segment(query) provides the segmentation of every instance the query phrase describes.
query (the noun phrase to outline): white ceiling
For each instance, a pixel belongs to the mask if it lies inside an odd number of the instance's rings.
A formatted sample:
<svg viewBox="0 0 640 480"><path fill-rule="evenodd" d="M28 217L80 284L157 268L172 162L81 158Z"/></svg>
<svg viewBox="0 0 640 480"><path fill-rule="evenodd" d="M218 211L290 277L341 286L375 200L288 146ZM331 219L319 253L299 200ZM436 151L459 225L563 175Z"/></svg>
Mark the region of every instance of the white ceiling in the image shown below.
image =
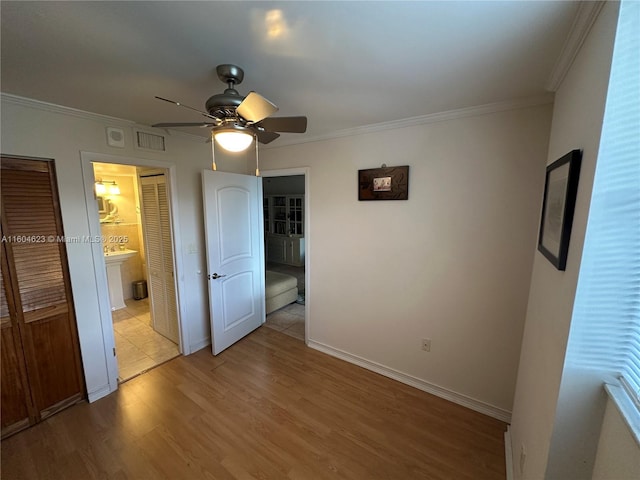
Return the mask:
<svg viewBox="0 0 640 480"><path fill-rule="evenodd" d="M307 115L309 120L307 138L355 127L542 94L579 8L576 1L517 1L495 2L476 1L280 2L141 2L1 2L1 87L3 92L131 120L147 125L158 122L203 120L198 114L154 99L155 94L202 109L208 97L225 89L215 74L216 64L233 63L245 69L245 80L237 89L243 94L255 90L281 107L277 115ZM272 10L281 10L280 35L270 38L267 31L274 26ZM201 128L189 132L207 135Z"/></svg>

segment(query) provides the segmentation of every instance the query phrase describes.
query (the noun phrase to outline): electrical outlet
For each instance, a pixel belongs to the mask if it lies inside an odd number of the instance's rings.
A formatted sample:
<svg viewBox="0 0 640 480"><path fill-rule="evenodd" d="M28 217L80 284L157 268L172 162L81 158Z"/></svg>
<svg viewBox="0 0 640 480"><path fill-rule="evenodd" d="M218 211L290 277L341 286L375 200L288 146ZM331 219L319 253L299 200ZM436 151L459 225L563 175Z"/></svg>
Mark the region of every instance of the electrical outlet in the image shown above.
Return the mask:
<svg viewBox="0 0 640 480"><path fill-rule="evenodd" d="M421 344L422 351L423 350L429 352L430 352L431 348L431 339L423 338Z"/></svg>
<svg viewBox="0 0 640 480"><path fill-rule="evenodd" d="M525 463L526 459L526 452L524 444L521 444L519 465L520 473L521 474L525 473L524 472Z"/></svg>

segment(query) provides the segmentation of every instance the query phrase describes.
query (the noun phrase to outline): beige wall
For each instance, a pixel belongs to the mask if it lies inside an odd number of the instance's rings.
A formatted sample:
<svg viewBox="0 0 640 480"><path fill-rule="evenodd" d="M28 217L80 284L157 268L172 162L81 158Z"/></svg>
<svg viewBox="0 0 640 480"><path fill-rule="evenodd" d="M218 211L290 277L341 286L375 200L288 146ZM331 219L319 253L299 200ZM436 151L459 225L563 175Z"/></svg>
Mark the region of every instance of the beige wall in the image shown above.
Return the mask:
<svg viewBox="0 0 640 480"><path fill-rule="evenodd" d="M267 150L261 152L262 169L310 166L311 242L313 249L310 272L312 284L310 340L357 355L424 382L455 393L508 418L511 407L539 213L551 111L550 104L494 113L481 108L478 115L358 136ZM210 166L210 146L201 140L175 135L167 136L167 153L152 153L131 148L133 125L124 122L127 148L119 149L106 146L105 126L119 126L115 120L34 105L29 102L2 97L2 149L4 153L56 159L64 227L67 235L90 235L81 168L80 151L153 160L176 166L178 244L180 301L187 342L192 351L206 345L209 340L208 301L204 278L205 264L201 196L201 171ZM88 244L67 245L88 393L103 391L108 380L92 251ZM382 165L411 165L410 198L405 202L357 202L357 169ZM228 158L217 156L219 170L246 173L253 171L251 155ZM432 353L420 349L420 337L432 338Z"/></svg>
<svg viewBox="0 0 640 480"><path fill-rule="evenodd" d="M640 444L631 434L629 428L614 401L609 399L607 404L593 470L592 480L634 480L640 476Z"/></svg>
<svg viewBox="0 0 640 480"><path fill-rule="evenodd" d="M188 350L196 350L209 344L210 335L206 276L201 275L205 268L204 235L203 230L201 172L211 166L211 147L202 139L175 134L166 136L167 151L163 153L149 152L132 147L134 123L32 102L3 95L1 107L1 137L2 153L6 154L55 159L64 230L67 236L90 236L89 216L96 214L87 210L82 172L81 151L106 155L102 162L110 163L112 157L134 158L161 162L163 167L175 166L178 204L173 213L177 220L178 247L177 256L182 266L177 279L180 292L180 309L184 325L183 336L186 340ZM105 292L99 292L91 244L87 243L66 244L87 389L90 398L98 398L116 386L109 384L109 363L106 357L98 297ZM217 160L220 171L247 173L251 158L241 154L230 159L219 153ZM107 147L105 129L108 125L124 128L126 149Z"/></svg>
<svg viewBox="0 0 640 480"><path fill-rule="evenodd" d="M563 430L564 422L570 419L577 406L563 401L560 389L568 337L585 233L601 130L616 26L618 6L616 2L607 2L600 14L567 75L556 94L550 142L547 162L551 163L569 151L578 148L583 150L582 166L566 272L557 271L539 252L535 254L513 413L511 432L515 478L535 479L568 478L556 475L568 466L562 462L569 457L562 449L562 438L565 433L572 435L576 432ZM568 391L576 391L580 383L577 378L567 374L564 380ZM526 454L523 471L520 470L520 454L523 447ZM557 437L551 449L553 429Z"/></svg>
<svg viewBox="0 0 640 480"><path fill-rule="evenodd" d="M310 166L310 228L307 235L309 243L310 274L308 334L312 344L333 349L415 380L420 385L433 385L493 408L507 418L511 410L541 202L551 108L550 104L299 145L263 150L261 157L262 170ZM383 165L410 165L409 201L358 202L357 196L357 170ZM433 340L430 354L421 350L421 337Z"/></svg>

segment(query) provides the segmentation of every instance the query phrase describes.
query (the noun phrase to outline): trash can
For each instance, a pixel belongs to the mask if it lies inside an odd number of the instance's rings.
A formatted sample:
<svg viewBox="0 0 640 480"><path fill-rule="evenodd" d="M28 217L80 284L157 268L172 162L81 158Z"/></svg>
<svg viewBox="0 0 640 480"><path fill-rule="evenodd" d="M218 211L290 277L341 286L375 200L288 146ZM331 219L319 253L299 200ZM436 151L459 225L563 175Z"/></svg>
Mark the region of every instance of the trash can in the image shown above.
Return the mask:
<svg viewBox="0 0 640 480"><path fill-rule="evenodd" d="M133 296L135 300L140 300L146 298L148 295L147 288L147 284L145 280L139 280L141 281L137 281L133 282Z"/></svg>

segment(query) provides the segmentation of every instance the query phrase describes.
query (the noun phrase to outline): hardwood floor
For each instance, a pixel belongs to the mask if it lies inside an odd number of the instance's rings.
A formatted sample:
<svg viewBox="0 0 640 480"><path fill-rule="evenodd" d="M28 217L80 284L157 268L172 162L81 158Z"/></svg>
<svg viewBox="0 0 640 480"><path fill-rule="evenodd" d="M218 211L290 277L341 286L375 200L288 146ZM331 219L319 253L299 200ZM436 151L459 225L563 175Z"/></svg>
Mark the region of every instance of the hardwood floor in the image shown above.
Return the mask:
<svg viewBox="0 0 640 480"><path fill-rule="evenodd" d="M263 326L215 358L207 348L189 356L177 358L120 386L119 391L92 404L82 403L2 442L2 477L8 479L206 479L400 479L504 479L504 423L313 350L300 341Z"/></svg>

